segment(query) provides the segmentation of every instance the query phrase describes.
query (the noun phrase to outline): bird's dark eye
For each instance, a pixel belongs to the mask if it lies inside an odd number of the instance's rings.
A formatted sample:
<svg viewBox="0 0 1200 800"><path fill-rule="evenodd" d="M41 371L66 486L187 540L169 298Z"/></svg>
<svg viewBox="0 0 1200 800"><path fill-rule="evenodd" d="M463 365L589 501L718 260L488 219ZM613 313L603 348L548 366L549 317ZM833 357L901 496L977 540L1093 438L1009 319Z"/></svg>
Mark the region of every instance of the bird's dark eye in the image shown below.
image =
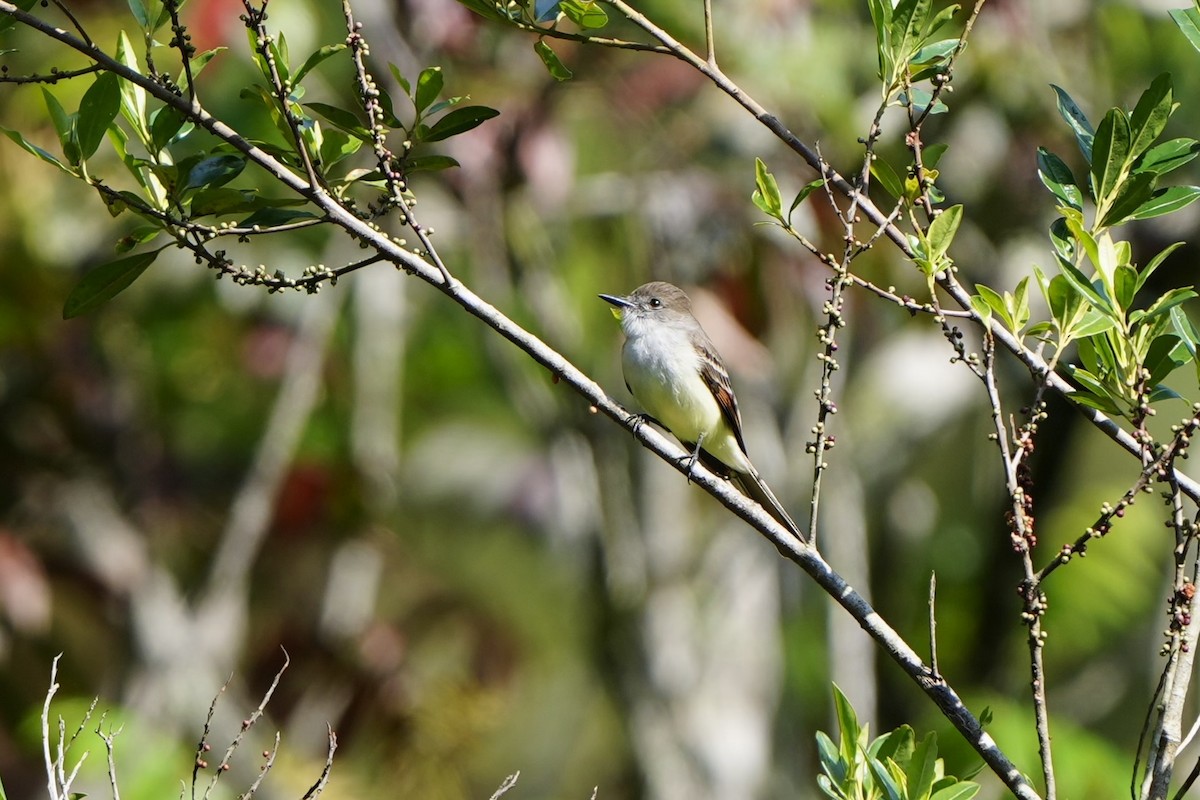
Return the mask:
<svg viewBox="0 0 1200 800"><path fill-rule="evenodd" d="M653 308L659 308L663 305L662 301L658 298L653 298L649 301L649 305Z"/></svg>

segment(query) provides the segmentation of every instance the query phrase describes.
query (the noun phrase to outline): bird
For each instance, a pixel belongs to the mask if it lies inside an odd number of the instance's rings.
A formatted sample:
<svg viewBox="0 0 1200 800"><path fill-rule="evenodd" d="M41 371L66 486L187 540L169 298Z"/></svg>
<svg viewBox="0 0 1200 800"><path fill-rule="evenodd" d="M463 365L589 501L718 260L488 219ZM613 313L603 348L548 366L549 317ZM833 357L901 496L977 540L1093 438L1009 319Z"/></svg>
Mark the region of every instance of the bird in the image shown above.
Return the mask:
<svg viewBox="0 0 1200 800"><path fill-rule="evenodd" d="M747 454L739 408L725 363L692 312L690 299L679 287L657 280L644 284L625 296L602 294L598 297L611 304L623 330L622 367L626 386L653 422L670 431L691 452L689 474L697 459L712 471L732 481L747 496L758 504L802 542L804 535L760 475Z"/></svg>

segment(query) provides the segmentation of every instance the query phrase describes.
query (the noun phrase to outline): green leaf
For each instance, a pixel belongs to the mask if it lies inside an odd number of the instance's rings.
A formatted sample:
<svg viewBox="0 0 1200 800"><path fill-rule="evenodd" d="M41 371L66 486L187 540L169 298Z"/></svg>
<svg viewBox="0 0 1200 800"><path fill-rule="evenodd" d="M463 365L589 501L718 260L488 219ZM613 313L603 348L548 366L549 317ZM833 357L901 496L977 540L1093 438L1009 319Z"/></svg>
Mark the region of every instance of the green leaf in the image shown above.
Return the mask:
<svg viewBox="0 0 1200 800"><path fill-rule="evenodd" d="M304 107L313 111L328 121L336 127L364 141L371 141L371 135L366 126L366 122L360 119L354 112L323 103L303 103Z"/></svg>
<svg viewBox="0 0 1200 800"><path fill-rule="evenodd" d="M1102 227L1114 227L1132 218L1154 197L1157 181L1157 175L1151 172L1141 172L1133 175L1120 183L1116 194L1100 222ZM1165 210L1159 213L1168 213Z"/></svg>
<svg viewBox="0 0 1200 800"><path fill-rule="evenodd" d="M1132 304L1135 295L1137 284L1137 273L1131 266L1122 264L1116 267L1113 280L1114 288L1114 299L1121 311L1128 310Z"/></svg>
<svg viewBox="0 0 1200 800"><path fill-rule="evenodd" d="M905 794L900 787L899 783L892 776L881 762L876 759L872 758L867 761L877 788L881 788L886 800L905 800Z"/></svg>
<svg viewBox="0 0 1200 800"><path fill-rule="evenodd" d="M268 228L286 224L304 219L316 219L315 215L310 212L289 210L273 207L260 209L236 225L241 228Z"/></svg>
<svg viewBox="0 0 1200 800"><path fill-rule="evenodd" d="M927 171L936 168L942 157L948 149L948 144L942 142L938 142L929 145L924 148L922 152L922 164Z"/></svg>
<svg viewBox="0 0 1200 800"><path fill-rule="evenodd" d="M327 45L321 47L310 55L296 72L292 79L293 84L299 84L308 73L314 68L329 58L346 49L347 45L343 43Z"/></svg>
<svg viewBox="0 0 1200 800"><path fill-rule="evenodd" d="M411 86L409 80L403 75L395 64L389 62L388 65L390 71L393 77L401 88L407 95L411 95Z"/></svg>
<svg viewBox="0 0 1200 800"><path fill-rule="evenodd" d="M1194 48L1200 51L1200 9L1195 7L1186 9L1174 9L1169 11L1170 15L1185 37Z"/></svg>
<svg viewBox="0 0 1200 800"><path fill-rule="evenodd" d="M23 149L42 160L57 167L69 175L78 176L77 172L52 154L25 139L21 132L0 126L0 131Z"/></svg>
<svg viewBox="0 0 1200 800"><path fill-rule="evenodd" d="M1057 104L1060 114L1075 133L1077 143L1086 160L1091 163L1093 159L1092 155L1094 136L1094 131L1088 119L1066 91L1056 85L1050 84L1057 96Z"/></svg>
<svg viewBox="0 0 1200 800"><path fill-rule="evenodd" d="M1096 130L1091 163L1091 171L1096 202L1099 204L1111 197L1124 177L1126 164L1130 156L1130 124L1125 112L1118 108L1111 108Z"/></svg>
<svg viewBox="0 0 1200 800"><path fill-rule="evenodd" d="M1129 219L1136 220L1143 220L1167 214L1185 207L1196 201L1200 196L1200 187L1194 186L1172 186L1158 191L1147 201L1139 207L1130 215Z"/></svg>
<svg viewBox="0 0 1200 800"><path fill-rule="evenodd" d="M983 302L992 312L1000 317L1007 329L1012 330L1015 328L1013 318L1010 314L1003 296L988 286L981 284L976 284L976 288L979 296Z"/></svg>
<svg viewBox="0 0 1200 800"><path fill-rule="evenodd" d="M1173 333L1169 333L1157 337L1151 344L1142 365L1150 373L1146 384L1152 387L1162 382L1170 373L1189 362L1192 356L1181 339Z"/></svg>
<svg viewBox="0 0 1200 800"><path fill-rule="evenodd" d="M1060 257L1058 261L1062 276L1093 306L1110 316L1116 316L1109 300L1098 292L1092 282L1077 268L1071 263Z"/></svg>
<svg viewBox="0 0 1200 800"><path fill-rule="evenodd" d="M961 204L946 209L933 220L929 227L927 234L931 259L936 261L946 254L956 233L962 218L963 208Z"/></svg>
<svg viewBox="0 0 1200 800"><path fill-rule="evenodd" d="M189 170L186 180L183 185L184 190L202 187L219 187L231 181L241 173L247 161L241 155L221 154L204 158Z"/></svg>
<svg viewBox="0 0 1200 800"><path fill-rule="evenodd" d="M500 111L484 106L467 106L457 108L449 112L435 123L428 134L421 138L426 142L436 142L458 135L473 129L485 121L499 115Z"/></svg>
<svg viewBox="0 0 1200 800"><path fill-rule="evenodd" d="M422 71L418 79L414 100L415 107L419 115L423 114L425 110L436 100L442 91L444 78L440 67L429 67Z"/></svg>
<svg viewBox="0 0 1200 800"><path fill-rule="evenodd" d="M1039 172L1039 176L1045 186L1058 198L1064 203L1073 208L1082 210L1083 204L1083 194L1076 181L1071 170L1064 161L1055 154L1039 146L1037 153L1037 161Z"/></svg>
<svg viewBox="0 0 1200 800"><path fill-rule="evenodd" d="M26 12L30 11L39 0L11 0L16 7L22 11ZM0 14L0 33L16 24L16 19L8 14Z"/></svg>
<svg viewBox="0 0 1200 800"><path fill-rule="evenodd" d="M903 183L898 174L890 164L880 156L871 161L870 171L886 192L894 199L899 199L906 195Z"/></svg>
<svg viewBox="0 0 1200 800"><path fill-rule="evenodd" d="M182 112L172 106L164 106L159 108L151 115L150 126L150 136L152 145L155 152L159 152L166 148L182 130L185 134L193 128L192 123L187 122Z"/></svg>
<svg viewBox="0 0 1200 800"><path fill-rule="evenodd" d="M331 167L358 151L364 144L360 138L350 135L339 129L330 129L323 132L323 140L319 149L319 158L322 165L326 168Z"/></svg>
<svg viewBox="0 0 1200 800"><path fill-rule="evenodd" d="M858 719L852 705L837 685L833 684L834 703L836 716L838 721L840 742L839 750L848 760L856 752L860 731Z"/></svg>
<svg viewBox="0 0 1200 800"><path fill-rule="evenodd" d="M162 249L160 249L125 257L102 265L88 272L69 294L63 306L63 319L70 319L90 312L114 297L134 282L158 256Z"/></svg>
<svg viewBox="0 0 1200 800"><path fill-rule="evenodd" d="M1085 296L1066 278L1061 274L1054 277L1049 283L1046 290L1048 304L1051 315L1060 334L1064 340L1059 346L1065 346L1068 341L1078 337L1074 329L1084 313L1085 307Z"/></svg>
<svg viewBox="0 0 1200 800"><path fill-rule="evenodd" d="M929 794L937 775L937 753L936 734L930 731L916 747L905 771L907 788L906 797L915 800L920 800Z"/></svg>
<svg viewBox="0 0 1200 800"><path fill-rule="evenodd" d="M815 191L823 187L825 183L823 179L816 179L802 187L793 200L788 211L788 217L789 222L794 211L803 201Z"/></svg>
<svg viewBox="0 0 1200 800"><path fill-rule="evenodd" d="M819 760L822 769L831 780L836 787L842 787L847 779L849 764L839 751L838 747L824 732L818 731L816 737Z"/></svg>
<svg viewBox="0 0 1200 800"><path fill-rule="evenodd" d="M540 39L534 43L535 51L553 78L558 81L566 81L573 77L572 71L566 67L552 48L544 40Z"/></svg>
<svg viewBox="0 0 1200 800"><path fill-rule="evenodd" d="M133 82L121 80L121 112L144 144L150 141L146 107L146 91ZM125 32L121 31L118 38L117 59L127 68L140 74L141 72L133 46Z"/></svg>
<svg viewBox="0 0 1200 800"><path fill-rule="evenodd" d="M79 163L79 152L77 138L75 117L67 113L59 101L44 85L41 90L47 110L58 137L66 159L70 164L75 165Z"/></svg>
<svg viewBox="0 0 1200 800"><path fill-rule="evenodd" d="M1184 242L1175 242L1162 250L1141 270L1135 290L1135 292L1141 289L1147 280L1169 255L1184 244Z"/></svg>
<svg viewBox="0 0 1200 800"><path fill-rule="evenodd" d="M1162 133L1175 107L1170 73L1163 73L1155 78L1148 89L1142 94L1130 116L1131 139L1130 152L1132 157L1137 157L1150 148L1153 143Z"/></svg>
<svg viewBox="0 0 1200 800"><path fill-rule="evenodd" d="M893 9L890 32L893 58L899 63L909 61L919 48L922 34L928 20L931 7L931 0L899 0Z"/></svg>
<svg viewBox="0 0 1200 800"><path fill-rule="evenodd" d="M83 96L78 114L77 125L78 141L82 159L90 158L97 150L109 127L120 112L121 102L121 80L115 73L104 72L96 79Z"/></svg>
<svg viewBox="0 0 1200 800"><path fill-rule="evenodd" d="M767 169L764 163L760 158L756 158L755 165L755 176L756 188L752 196L753 201L758 208L768 215L782 222L782 198L775 178Z"/></svg>
<svg viewBox="0 0 1200 800"><path fill-rule="evenodd" d="M561 12L582 29L596 29L604 27L608 22L608 14L593 0L562 0L558 5Z"/></svg>
<svg viewBox="0 0 1200 800"><path fill-rule="evenodd" d="M1198 295L1191 287L1181 287L1169 290L1155 300L1145 312L1144 317L1139 317L1145 322L1149 322L1164 314L1173 308Z"/></svg>
<svg viewBox="0 0 1200 800"><path fill-rule="evenodd" d="M1188 163L1200 154L1200 141L1189 138L1176 138L1168 141L1151 148L1141 156L1134 166L1137 171L1149 171L1159 175L1163 175Z"/></svg>
<svg viewBox="0 0 1200 800"><path fill-rule="evenodd" d="M969 800L975 796L980 790L980 785L967 781L963 781L951 785L941 789L934 793L929 800Z"/></svg>
<svg viewBox="0 0 1200 800"><path fill-rule="evenodd" d="M144 244L152 240L162 232L162 228L158 226L142 226L132 231L117 242L115 249L117 253L123 253L128 252L138 245Z"/></svg>
<svg viewBox="0 0 1200 800"><path fill-rule="evenodd" d="M405 173L411 173L421 171L437 171L460 166L459 162L451 157L443 155L430 155L410 158L405 161Z"/></svg>

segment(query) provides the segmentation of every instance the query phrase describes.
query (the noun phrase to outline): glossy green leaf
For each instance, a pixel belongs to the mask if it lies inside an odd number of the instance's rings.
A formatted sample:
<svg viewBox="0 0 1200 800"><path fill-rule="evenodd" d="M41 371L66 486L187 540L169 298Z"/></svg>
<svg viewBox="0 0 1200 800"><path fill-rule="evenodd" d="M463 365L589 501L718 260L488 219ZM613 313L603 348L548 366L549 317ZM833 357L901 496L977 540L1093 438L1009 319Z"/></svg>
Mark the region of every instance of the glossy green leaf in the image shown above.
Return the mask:
<svg viewBox="0 0 1200 800"><path fill-rule="evenodd" d="M552 48L544 40L540 39L534 43L534 49L551 76L558 81L566 81L573 77L572 71L566 67Z"/></svg>
<svg viewBox="0 0 1200 800"><path fill-rule="evenodd" d="M592 0L563 0L558 4L560 12L581 28L587 30L602 28L608 23L608 15L600 5Z"/></svg>
<svg viewBox="0 0 1200 800"><path fill-rule="evenodd" d="M318 155L321 163L326 168L331 167L357 152L364 144L361 138L346 133L338 129L329 129L324 132Z"/></svg>
<svg viewBox="0 0 1200 800"><path fill-rule="evenodd" d="M1132 218L1154 197L1157 186L1157 175L1151 172L1142 172L1130 176L1120 184L1116 196L1111 202L1100 223L1102 227L1114 227Z"/></svg>
<svg viewBox="0 0 1200 800"><path fill-rule="evenodd" d="M421 72L418 79L414 99L415 107L420 116L438 97L442 91L444 79L441 67L428 67Z"/></svg>
<svg viewBox="0 0 1200 800"><path fill-rule="evenodd" d="M1057 98L1057 106L1061 116L1066 121L1073 131L1078 145L1086 160L1091 164L1094 136L1094 130L1086 116L1064 89L1052 84L1051 88L1055 91Z"/></svg>
<svg viewBox="0 0 1200 800"><path fill-rule="evenodd" d="M70 319L90 312L114 297L134 282L153 262L161 251L160 249L125 257L105 264L90 270L68 295L63 308L63 319Z"/></svg>
<svg viewBox="0 0 1200 800"><path fill-rule="evenodd" d="M1073 208L1082 209L1083 205L1083 194L1076 181L1072 172L1066 163L1055 154L1039 146L1037 153L1037 161L1040 179L1051 192L1064 203Z"/></svg>
<svg viewBox="0 0 1200 800"><path fill-rule="evenodd" d="M228 49L225 47L217 47L199 53L192 58L190 64L190 73L193 80L198 76L217 54ZM188 72L181 69L178 77L177 82L181 89L186 92L189 87L189 83Z"/></svg>
<svg viewBox="0 0 1200 800"><path fill-rule="evenodd" d="M1195 49L1200 50L1200 9L1194 7L1186 9L1173 9L1168 12L1187 40Z"/></svg>
<svg viewBox="0 0 1200 800"><path fill-rule="evenodd" d="M318 102L301 104L306 108L316 113L336 127L365 141L371 141L371 135L365 122L354 112L327 104Z"/></svg>
<svg viewBox="0 0 1200 800"><path fill-rule="evenodd" d="M892 199L899 199L905 196L904 185L898 174L890 164L881 157L877 157L871 161L870 168L871 175L875 178Z"/></svg>
<svg viewBox="0 0 1200 800"><path fill-rule="evenodd" d="M1116 268L1113 281L1114 287L1114 299L1120 309L1128 310L1132 304L1137 289L1137 273L1131 266L1121 265Z"/></svg>
<svg viewBox="0 0 1200 800"><path fill-rule="evenodd" d="M755 182L756 186L752 199L756 206L766 214L782 221L782 198L775 178L767 169L762 159L756 158L755 165Z"/></svg>
<svg viewBox="0 0 1200 800"><path fill-rule="evenodd" d="M787 219L790 221L792 215L796 208L802 203L815 191L824 187L825 183L823 179L817 179L803 186L794 198L789 208Z"/></svg>
<svg viewBox="0 0 1200 800"><path fill-rule="evenodd" d="M921 35L928 20L931 7L931 0L900 0L895 4L892 15L890 36L893 55L897 62L907 62L920 47Z"/></svg>
<svg viewBox="0 0 1200 800"><path fill-rule="evenodd" d="M1163 143L1151 148L1143 154L1133 167L1139 171L1149 171L1159 175L1163 175L1186 164L1200 155L1200 141L1189 138L1177 138Z"/></svg>
<svg viewBox="0 0 1200 800"><path fill-rule="evenodd" d="M945 63L959 45L959 38L941 40L922 46L913 56L910 63L914 66L928 65L939 66Z"/></svg>
<svg viewBox="0 0 1200 800"><path fill-rule="evenodd" d="M1149 373L1147 385L1154 386L1160 383L1171 373L1191 360L1192 355L1180 337L1172 333L1159 336L1151 343L1142 365Z"/></svg>
<svg viewBox="0 0 1200 800"><path fill-rule="evenodd" d="M241 173L246 164L245 158L239 155L227 154L220 154L205 158L194 165L188 172L187 177L183 184L183 189L190 189L202 187L219 187L231 181Z"/></svg>
<svg viewBox="0 0 1200 800"><path fill-rule="evenodd" d="M906 783L905 800L924 798L930 793L938 772L937 765L937 753L936 734L929 732L916 746L905 769Z"/></svg>
<svg viewBox="0 0 1200 800"><path fill-rule="evenodd" d="M881 762L876 759L868 759L868 765L875 782L876 788L882 790L884 800L907 800L898 782Z"/></svg>
<svg viewBox="0 0 1200 800"><path fill-rule="evenodd" d="M938 259L946 254L961 222L963 211L962 205L956 205L946 209L933 220L929 227L927 234L931 258Z"/></svg>
<svg viewBox="0 0 1200 800"><path fill-rule="evenodd" d="M1130 151L1132 157L1137 157L1150 148L1154 142L1162 133L1175 107L1170 73L1163 73L1156 77L1146 91L1142 94L1130 115L1131 140Z"/></svg>
<svg viewBox="0 0 1200 800"><path fill-rule="evenodd" d="M104 72L96 79L83 96L77 118L77 128L79 148L83 159L89 158L96 152L108 129L120 112L121 102L121 80L115 73Z"/></svg>
<svg viewBox="0 0 1200 800"><path fill-rule="evenodd" d="M824 732L818 731L816 734L817 750L820 764L822 769L838 788L843 785L848 775L848 763L842 756L837 746Z"/></svg>
<svg viewBox="0 0 1200 800"><path fill-rule="evenodd" d="M1059 257L1058 262L1062 276L1092 305L1107 315L1114 316L1110 301L1098 291L1091 281L1077 268L1071 263Z"/></svg>
<svg viewBox="0 0 1200 800"><path fill-rule="evenodd" d="M428 134L423 137L423 141L430 142L440 141L466 132L473 129L482 123L499 115L499 111L485 106L467 106L454 109L441 118L433 125Z"/></svg>
<svg viewBox="0 0 1200 800"><path fill-rule="evenodd" d="M1069 261L1075 261L1076 241L1064 218L1060 217L1053 222L1049 229L1049 235L1058 255Z"/></svg>
<svg viewBox="0 0 1200 800"><path fill-rule="evenodd" d="M121 113L129 123L141 142L149 143L149 133L146 103L147 94L141 87L130 81L121 80ZM127 68L140 74L141 69L138 63L135 49L125 32L121 31L118 38L117 53L117 60Z"/></svg>
<svg viewBox="0 0 1200 800"><path fill-rule="evenodd" d="M1158 191L1135 211L1129 218L1135 220L1143 220L1167 214L1188 206L1200 198L1200 187L1194 186L1172 186Z"/></svg>
<svg viewBox="0 0 1200 800"><path fill-rule="evenodd" d="M1130 124L1125 112L1118 108L1111 108L1096 130L1091 161L1091 172L1096 201L1099 203L1112 196L1123 177L1126 164L1130 156Z"/></svg>
<svg viewBox="0 0 1200 800"><path fill-rule="evenodd" d="M150 124L150 136L153 149L158 152L164 149L182 132L186 133L192 129L192 123L188 122L182 113L172 106L162 106L151 115Z"/></svg>
<svg viewBox="0 0 1200 800"><path fill-rule="evenodd" d="M343 43L338 43L323 46L309 55L305 61L297 71L292 79L292 84L299 84L310 71L331 57L346 49L347 45Z"/></svg>
<svg viewBox="0 0 1200 800"><path fill-rule="evenodd" d="M930 800L969 800L974 797L980 790L980 785L967 781L961 781L940 789L931 795Z"/></svg>

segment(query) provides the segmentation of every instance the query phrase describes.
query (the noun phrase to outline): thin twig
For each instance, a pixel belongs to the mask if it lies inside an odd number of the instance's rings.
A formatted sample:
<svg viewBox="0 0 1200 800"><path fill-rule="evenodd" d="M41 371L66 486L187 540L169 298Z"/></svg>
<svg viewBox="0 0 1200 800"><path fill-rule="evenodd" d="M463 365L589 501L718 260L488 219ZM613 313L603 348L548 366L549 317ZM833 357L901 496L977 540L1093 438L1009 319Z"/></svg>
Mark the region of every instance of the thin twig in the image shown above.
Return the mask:
<svg viewBox="0 0 1200 800"><path fill-rule="evenodd" d="M511 775L507 776L498 788L488 800L497 800L505 794L516 785L520 773L519 771Z"/></svg>
<svg viewBox="0 0 1200 800"><path fill-rule="evenodd" d="M937 626L936 615L936 572L931 572L929 586L928 609L928 620L930 655L929 667L931 675L936 679L942 679L938 666L936 630Z"/></svg>
<svg viewBox="0 0 1200 800"><path fill-rule="evenodd" d="M337 748L337 737L331 726L327 726L327 757L322 772L316 781L303 796L300 800L313 800L321 794L327 784L332 769L335 752Z"/></svg>
<svg viewBox="0 0 1200 800"><path fill-rule="evenodd" d="M102 715L95 732L101 738L105 745L107 757L107 769L113 800L120 800L119 789L114 756L114 740L123 730L123 725L114 731L110 728L107 734L103 732L102 728L104 720L104 715Z"/></svg>

